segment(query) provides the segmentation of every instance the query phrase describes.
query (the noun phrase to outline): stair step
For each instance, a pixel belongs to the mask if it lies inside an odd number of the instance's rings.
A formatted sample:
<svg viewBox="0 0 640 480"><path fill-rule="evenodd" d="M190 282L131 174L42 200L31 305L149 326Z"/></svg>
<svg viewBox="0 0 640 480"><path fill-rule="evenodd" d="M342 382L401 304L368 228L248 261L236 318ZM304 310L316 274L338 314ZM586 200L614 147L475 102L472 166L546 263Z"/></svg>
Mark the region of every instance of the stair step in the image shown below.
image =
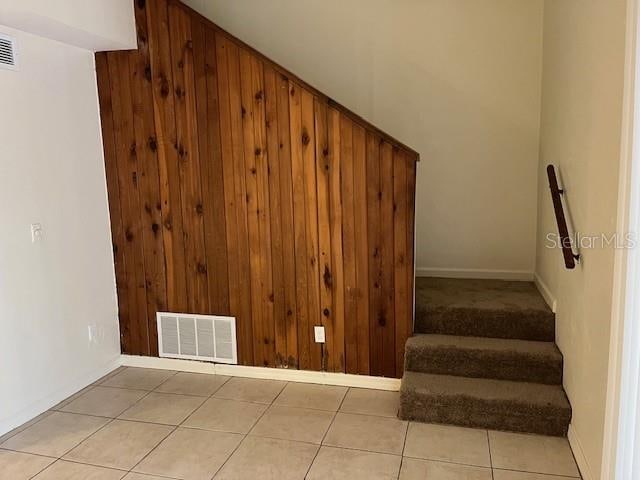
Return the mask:
<svg viewBox="0 0 640 480"><path fill-rule="evenodd" d="M571 407L561 386L499 380L470 378L405 371L401 387L400 410L399 416L403 419L431 423L449 424L470 427L558 436L566 436L571 418Z"/></svg>
<svg viewBox="0 0 640 480"><path fill-rule="evenodd" d="M416 282L416 299L415 332L419 333L516 339L553 342L555 338L555 316L546 304L532 282L466 279L424 278L417 277Z"/></svg>
<svg viewBox="0 0 640 480"><path fill-rule="evenodd" d="M420 334L409 338L406 345L405 362L405 370L425 373L529 382L548 384L562 384L563 358L554 342L539 342L519 340L442 335Z"/></svg>

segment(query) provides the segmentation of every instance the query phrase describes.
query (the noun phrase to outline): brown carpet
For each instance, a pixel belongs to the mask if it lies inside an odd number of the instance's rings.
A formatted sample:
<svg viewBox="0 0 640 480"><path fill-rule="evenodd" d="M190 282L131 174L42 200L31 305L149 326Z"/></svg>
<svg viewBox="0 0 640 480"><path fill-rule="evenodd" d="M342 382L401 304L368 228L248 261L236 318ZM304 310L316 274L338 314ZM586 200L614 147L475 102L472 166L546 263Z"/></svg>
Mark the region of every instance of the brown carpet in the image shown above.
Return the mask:
<svg viewBox="0 0 640 480"><path fill-rule="evenodd" d="M402 381L399 417L410 420L501 430L565 436L571 419L571 408L562 386L563 356L555 344L555 317L532 283L485 280L418 278L416 282L416 308L415 335L406 342L405 373Z"/></svg>

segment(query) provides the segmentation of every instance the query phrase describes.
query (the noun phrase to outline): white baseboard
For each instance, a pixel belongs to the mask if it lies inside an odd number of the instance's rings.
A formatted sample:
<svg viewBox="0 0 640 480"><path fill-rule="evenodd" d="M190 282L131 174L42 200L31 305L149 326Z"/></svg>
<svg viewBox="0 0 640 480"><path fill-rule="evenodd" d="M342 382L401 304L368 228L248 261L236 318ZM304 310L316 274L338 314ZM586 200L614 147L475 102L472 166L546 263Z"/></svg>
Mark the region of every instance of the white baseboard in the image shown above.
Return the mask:
<svg viewBox="0 0 640 480"><path fill-rule="evenodd" d="M116 359L93 371L73 381L57 391L34 403L0 423L0 436L4 435L50 409L59 403L117 368L122 363L119 356Z"/></svg>
<svg viewBox="0 0 640 480"><path fill-rule="evenodd" d="M540 293L554 313L556 313L557 307L557 301L546 284L537 273L534 276L534 282L538 289Z"/></svg>
<svg viewBox="0 0 640 480"><path fill-rule="evenodd" d="M534 277L533 272L516 270L501 270L479 269L436 268L416 267L416 276L421 277L459 278L478 279L489 279L519 281L532 281Z"/></svg>
<svg viewBox="0 0 640 480"><path fill-rule="evenodd" d="M568 440L572 450L583 480L596 480L583 449L578 435L572 423L570 424L568 432Z"/></svg>
<svg viewBox="0 0 640 480"><path fill-rule="evenodd" d="M286 369L219 364L208 363L188 360L122 355L121 357L123 366L163 369L197 373L203 373L234 376L240 377L266 379L351 387L393 391L400 391L400 379L328 372L320 372L290 369Z"/></svg>

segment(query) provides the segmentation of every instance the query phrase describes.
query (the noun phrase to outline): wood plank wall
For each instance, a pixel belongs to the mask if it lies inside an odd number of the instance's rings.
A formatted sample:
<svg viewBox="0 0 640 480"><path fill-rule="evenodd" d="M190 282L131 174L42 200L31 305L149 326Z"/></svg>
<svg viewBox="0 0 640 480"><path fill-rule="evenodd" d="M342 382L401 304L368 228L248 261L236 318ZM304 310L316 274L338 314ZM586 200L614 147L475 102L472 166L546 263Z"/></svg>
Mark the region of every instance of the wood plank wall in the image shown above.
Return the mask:
<svg viewBox="0 0 640 480"><path fill-rule="evenodd" d="M135 0L139 48L135 51L97 53L96 58L123 353L158 356L155 312L164 311L230 315L236 316L240 364L331 371L394 377L402 375L404 343L412 331L413 301L413 238L416 153L386 135L186 7L174 0ZM326 345L314 343L313 326L326 326Z"/></svg>

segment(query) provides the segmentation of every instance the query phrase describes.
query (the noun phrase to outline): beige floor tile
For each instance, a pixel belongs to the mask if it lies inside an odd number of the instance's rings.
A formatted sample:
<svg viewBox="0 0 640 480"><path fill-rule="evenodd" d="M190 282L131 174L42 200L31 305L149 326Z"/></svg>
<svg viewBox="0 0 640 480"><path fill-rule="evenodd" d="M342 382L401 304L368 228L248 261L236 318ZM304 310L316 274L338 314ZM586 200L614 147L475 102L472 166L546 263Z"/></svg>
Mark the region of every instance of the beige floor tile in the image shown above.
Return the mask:
<svg viewBox="0 0 640 480"><path fill-rule="evenodd" d="M3 448L54 457L60 457L106 424L109 420L104 418L59 412L55 412L7 440L0 447Z"/></svg>
<svg viewBox="0 0 640 480"><path fill-rule="evenodd" d="M298 480L303 479L316 454L318 447L311 444L249 436L241 444L235 452L214 478L218 480L246 480L250 479L271 480Z"/></svg>
<svg viewBox="0 0 640 480"><path fill-rule="evenodd" d="M94 385L89 385L60 402L58 404L51 408L51 410L56 411L62 410L66 406L77 398L83 395L92 389Z"/></svg>
<svg viewBox="0 0 640 480"><path fill-rule="evenodd" d="M323 446L316 457L306 479L311 480L397 480L402 457L398 456Z"/></svg>
<svg viewBox="0 0 640 480"><path fill-rule="evenodd" d="M4 450L0 450L0 478L8 480L26 480L30 479L39 472L55 461L55 458L51 458L23 453Z"/></svg>
<svg viewBox="0 0 640 480"><path fill-rule="evenodd" d="M274 402L275 405L315 409L331 411L337 411L348 389L345 387L298 383L289 383L279 395Z"/></svg>
<svg viewBox="0 0 640 480"><path fill-rule="evenodd" d="M115 420L63 457L69 460L111 468L130 469L134 466L166 437L173 429L168 426Z"/></svg>
<svg viewBox="0 0 640 480"><path fill-rule="evenodd" d="M485 467L491 467L487 431L483 430L442 425L425 424L410 422L404 451L404 455L410 457Z"/></svg>
<svg viewBox="0 0 640 480"><path fill-rule="evenodd" d="M138 465L133 469L137 472L172 477L187 480L210 480L240 443L245 436L237 434L183 428L179 428L168 437L148 456Z"/></svg>
<svg viewBox="0 0 640 480"><path fill-rule="evenodd" d="M227 381L231 377L208 374L202 374L183 372L179 372L168 380L159 386L155 391L159 392L209 397L211 395Z"/></svg>
<svg viewBox="0 0 640 480"><path fill-rule="evenodd" d="M59 410L67 412L108 417L114 418L121 414L147 394L146 391L96 386L64 406Z"/></svg>
<svg viewBox="0 0 640 480"><path fill-rule="evenodd" d="M5 441L19 433L34 424L45 418L53 413L52 411L46 411L36 417L1 436L0 437L0 444L4 443Z"/></svg>
<svg viewBox="0 0 640 480"><path fill-rule="evenodd" d="M493 470L493 479L496 480L570 480L570 477L531 473L525 472L520 472L504 470Z"/></svg>
<svg viewBox="0 0 640 480"><path fill-rule="evenodd" d="M251 431L251 435L306 442L320 444L335 414L327 411L283 406L272 405L262 417Z"/></svg>
<svg viewBox="0 0 640 480"><path fill-rule="evenodd" d="M374 452L401 455L406 434L407 422L396 419L373 416L338 413L323 442L324 445L365 450Z"/></svg>
<svg viewBox="0 0 640 480"><path fill-rule="evenodd" d="M99 385L103 383L107 380L127 369L129 367L122 366L115 369L102 377L95 381L92 385Z"/></svg>
<svg viewBox="0 0 640 480"><path fill-rule="evenodd" d="M64 461L60 460L55 463L34 478L34 480L118 480L122 479L126 472L120 470L116 470Z"/></svg>
<svg viewBox="0 0 640 480"><path fill-rule="evenodd" d="M210 398L187 419L183 424L183 426L203 429L245 434L249 432L268 407L268 405L248 402L244 402L214 398Z"/></svg>
<svg viewBox="0 0 640 480"><path fill-rule="evenodd" d="M104 386L126 388L151 391L159 386L175 374L175 372L163 370L129 367L108 378L100 384Z"/></svg>
<svg viewBox="0 0 640 480"><path fill-rule="evenodd" d="M415 459L404 457L402 463L399 480L422 480L426 479L431 480L492 480L492 474L490 468L463 465L448 463Z"/></svg>
<svg viewBox="0 0 640 480"><path fill-rule="evenodd" d="M344 400L340 409L341 412L392 417L396 417L399 409L399 392L395 392L355 388L350 388Z"/></svg>
<svg viewBox="0 0 640 480"><path fill-rule="evenodd" d="M287 383L283 381L243 378L234 377L227 382L219 389L214 393L214 397L235 400L269 404L275 399Z"/></svg>
<svg viewBox="0 0 640 480"><path fill-rule="evenodd" d="M204 398L200 397L158 393L152 392L119 416L120 419L148 422L169 425L177 425L181 423L200 406L204 402Z"/></svg>
<svg viewBox="0 0 640 480"><path fill-rule="evenodd" d="M579 473L568 442L565 438L509 433L490 431L489 434L491 453L494 468L562 476L579 477Z"/></svg>

